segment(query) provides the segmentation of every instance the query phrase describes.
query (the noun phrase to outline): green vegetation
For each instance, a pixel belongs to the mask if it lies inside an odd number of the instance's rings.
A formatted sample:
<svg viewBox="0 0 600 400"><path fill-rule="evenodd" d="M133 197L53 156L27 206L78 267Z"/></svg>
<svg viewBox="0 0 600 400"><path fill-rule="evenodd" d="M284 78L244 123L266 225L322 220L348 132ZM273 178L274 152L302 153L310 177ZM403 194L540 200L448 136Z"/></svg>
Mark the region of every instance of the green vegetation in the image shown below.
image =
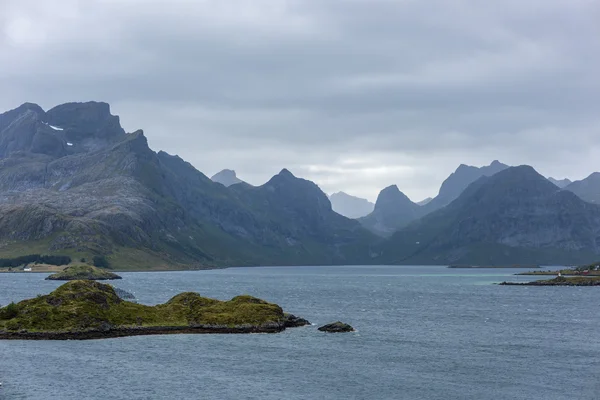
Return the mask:
<svg viewBox="0 0 600 400"><path fill-rule="evenodd" d="M97 255L93 257L93 264L95 267L102 268L110 268L110 264L106 257L105 256Z"/></svg>
<svg viewBox="0 0 600 400"><path fill-rule="evenodd" d="M12 267L16 267L33 263L47 264L60 266L61 265L68 265L72 261L71 257L62 255L49 255L32 254L11 258L0 258L0 268Z"/></svg>
<svg viewBox="0 0 600 400"><path fill-rule="evenodd" d="M104 280L121 279L121 277L113 273L102 270L96 267L85 265L80 265L76 266L71 266L66 268L62 271L51 275L46 278L48 280Z"/></svg>
<svg viewBox="0 0 600 400"><path fill-rule="evenodd" d="M17 305L13 302L11 303L5 307L0 309L0 320L8 320L14 318L18 315L18 309Z"/></svg>
<svg viewBox="0 0 600 400"><path fill-rule="evenodd" d="M78 332L94 330L108 330L149 327L164 327L217 326L235 327L246 326L262 326L266 324L278 324L282 331L285 318L282 309L278 306L250 296L238 296L228 301L221 301L202 297L198 294L189 292L179 294L164 304L148 306L121 300L112 286L91 281L73 281L64 284L49 294L10 305L0 309L0 332L16 332L24 330L31 332Z"/></svg>

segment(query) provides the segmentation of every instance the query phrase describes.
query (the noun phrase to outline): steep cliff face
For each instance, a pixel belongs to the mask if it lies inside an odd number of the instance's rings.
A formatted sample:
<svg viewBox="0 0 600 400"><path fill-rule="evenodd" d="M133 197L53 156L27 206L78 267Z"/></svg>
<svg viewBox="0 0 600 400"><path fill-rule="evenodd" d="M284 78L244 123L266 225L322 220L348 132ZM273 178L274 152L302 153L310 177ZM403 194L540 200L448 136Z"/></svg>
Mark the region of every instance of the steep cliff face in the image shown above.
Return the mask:
<svg viewBox="0 0 600 400"><path fill-rule="evenodd" d="M0 116L0 254L15 254L32 251L77 254L107 254L117 263L148 263L152 266L199 266L359 262L345 253L344 246L370 237L357 223L334 213L327 198L315 184L295 178L290 172L283 172L262 187L254 188L244 184L236 191L213 182L179 157L151 151L142 131L126 134L120 125L118 117L111 115L107 103L67 103L45 112L35 105L27 104Z"/></svg>
<svg viewBox="0 0 600 400"><path fill-rule="evenodd" d="M554 264L588 259L600 253L600 207L584 202L571 193L561 190L528 166L508 168L490 177L484 177L469 186L460 197L446 207L422 218L393 236L384 251L388 261L412 260L429 263L478 262L495 264L500 263L529 262Z"/></svg>

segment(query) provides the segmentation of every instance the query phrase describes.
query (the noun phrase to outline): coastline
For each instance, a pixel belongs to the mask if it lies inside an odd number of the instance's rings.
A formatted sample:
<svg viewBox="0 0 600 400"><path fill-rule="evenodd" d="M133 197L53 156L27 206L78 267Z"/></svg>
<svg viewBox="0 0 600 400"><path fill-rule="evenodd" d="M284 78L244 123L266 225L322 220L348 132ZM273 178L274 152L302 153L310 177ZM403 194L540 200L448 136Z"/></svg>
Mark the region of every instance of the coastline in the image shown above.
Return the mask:
<svg viewBox="0 0 600 400"><path fill-rule="evenodd" d="M561 276L551 279L540 280L528 282L509 282L505 281L498 284L498 285L511 286L600 286L600 277L596 276L590 277L570 277Z"/></svg>
<svg viewBox="0 0 600 400"><path fill-rule="evenodd" d="M517 269L515 268L522 269L530 269L543 268L540 266L523 265L501 266L481 266L461 265L451 265L446 268L455 269Z"/></svg>
<svg viewBox="0 0 600 400"><path fill-rule="evenodd" d="M238 327L216 326L203 325L193 326L165 326L119 328L102 330L103 329L80 331L52 332L31 332L27 331L15 332L0 331L0 340L86 340L116 338L134 336L179 334L241 334L264 333L280 333L286 329L285 324L268 324L259 326L242 326Z"/></svg>

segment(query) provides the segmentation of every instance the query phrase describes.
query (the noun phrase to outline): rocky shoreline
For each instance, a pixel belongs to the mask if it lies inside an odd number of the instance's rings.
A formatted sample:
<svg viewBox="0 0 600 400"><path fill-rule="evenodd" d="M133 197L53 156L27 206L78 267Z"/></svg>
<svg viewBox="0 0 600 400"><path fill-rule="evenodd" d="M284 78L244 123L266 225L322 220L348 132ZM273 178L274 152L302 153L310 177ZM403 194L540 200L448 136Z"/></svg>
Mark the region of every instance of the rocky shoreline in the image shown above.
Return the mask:
<svg viewBox="0 0 600 400"><path fill-rule="evenodd" d="M278 333L284 331L287 327L283 324L270 324L259 326L242 326L238 327L216 326L167 326L145 327L118 328L102 330L73 331L63 332L12 332L0 331L0 340L84 340L116 338L132 336L153 335L184 334L241 334L264 333Z"/></svg>
<svg viewBox="0 0 600 400"><path fill-rule="evenodd" d="M600 277L568 277L560 276L553 279L533 281L531 282L503 282L498 285L519 286L600 286Z"/></svg>
<svg viewBox="0 0 600 400"><path fill-rule="evenodd" d="M115 328L107 326L103 329L98 329L77 331L37 332L22 331L16 332L0 331L0 340L86 340L148 335L189 334L247 334L270 333L279 333L289 328L300 327L310 325L309 321L291 314L286 314L286 320L282 323L272 323L260 325L248 325L235 327L215 325L174 326L137 327L119 328Z"/></svg>

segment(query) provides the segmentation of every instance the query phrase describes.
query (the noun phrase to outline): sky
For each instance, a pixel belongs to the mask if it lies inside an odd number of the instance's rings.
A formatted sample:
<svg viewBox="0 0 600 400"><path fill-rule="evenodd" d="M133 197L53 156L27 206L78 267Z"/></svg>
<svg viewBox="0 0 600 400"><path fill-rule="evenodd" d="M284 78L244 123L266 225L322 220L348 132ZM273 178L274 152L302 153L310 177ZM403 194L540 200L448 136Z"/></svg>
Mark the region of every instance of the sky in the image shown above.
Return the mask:
<svg viewBox="0 0 600 400"><path fill-rule="evenodd" d="M47 109L67 101L107 101L127 131L143 129L153 149L179 155L209 176L225 168L235 169L239 178L258 186L284 168L316 183L327 193L342 191L374 200L381 189L394 183L414 201L436 195L442 181L462 163L481 167L496 159L510 165L530 164L547 177L582 179L600 167L600 0L299 0L0 0L0 110L9 110L28 100Z"/></svg>

